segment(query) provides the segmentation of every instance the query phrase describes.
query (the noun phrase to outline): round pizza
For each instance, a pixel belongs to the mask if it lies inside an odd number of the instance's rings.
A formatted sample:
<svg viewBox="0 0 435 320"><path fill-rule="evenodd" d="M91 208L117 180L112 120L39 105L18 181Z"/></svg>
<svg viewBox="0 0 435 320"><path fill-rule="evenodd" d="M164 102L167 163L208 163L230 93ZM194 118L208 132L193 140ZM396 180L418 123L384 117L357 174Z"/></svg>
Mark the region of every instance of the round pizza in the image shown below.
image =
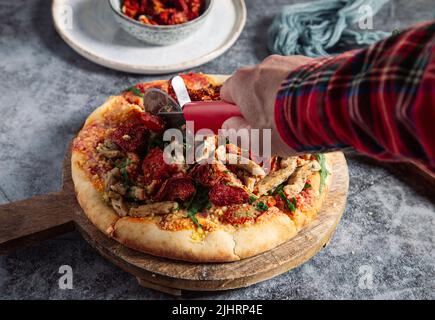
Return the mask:
<svg viewBox="0 0 435 320"><path fill-rule="evenodd" d="M291 239L305 226L314 220L321 207L331 181L328 154L312 154L283 158L274 156L266 166L250 156L239 162L245 153L238 146L230 143L217 147L217 137L208 137L203 143L216 144L216 157L213 161L186 163L169 163L164 160L164 147L163 134L167 125L159 116L149 113L143 99L144 92L151 88L157 88L176 98L169 80L139 84L126 90L122 94L112 97L90 115L72 144L72 175L78 201L88 218L101 232L130 248L157 256L194 262L230 262L250 257L271 249ZM209 100L219 100L219 89L226 77L201 74L182 75L192 101ZM222 151L235 161L227 163L217 156Z"/></svg>

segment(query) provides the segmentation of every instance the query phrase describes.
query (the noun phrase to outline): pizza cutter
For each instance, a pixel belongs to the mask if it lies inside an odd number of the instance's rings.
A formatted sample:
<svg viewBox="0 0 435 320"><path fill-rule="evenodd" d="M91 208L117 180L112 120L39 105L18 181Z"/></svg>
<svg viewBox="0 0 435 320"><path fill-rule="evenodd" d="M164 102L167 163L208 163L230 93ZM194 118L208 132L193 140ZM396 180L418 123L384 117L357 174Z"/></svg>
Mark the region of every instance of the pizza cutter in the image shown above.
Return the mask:
<svg viewBox="0 0 435 320"><path fill-rule="evenodd" d="M216 134L226 120L232 117L244 117L237 106L223 101L202 101L192 102L189 95L183 79L179 76L175 76L171 82L174 90L178 99L178 103L164 91L157 89L150 89L145 92L144 97L144 104L149 112L159 115L166 123L168 127L175 128L181 127L188 121L194 122L194 133L201 129L210 129Z"/></svg>

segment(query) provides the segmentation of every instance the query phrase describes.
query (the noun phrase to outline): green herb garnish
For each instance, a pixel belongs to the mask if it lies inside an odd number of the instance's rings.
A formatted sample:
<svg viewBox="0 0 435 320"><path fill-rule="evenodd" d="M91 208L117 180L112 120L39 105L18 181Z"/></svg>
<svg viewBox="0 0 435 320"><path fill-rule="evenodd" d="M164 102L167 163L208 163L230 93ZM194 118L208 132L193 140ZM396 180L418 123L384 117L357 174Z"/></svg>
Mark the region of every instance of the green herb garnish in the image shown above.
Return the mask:
<svg viewBox="0 0 435 320"><path fill-rule="evenodd" d="M257 197L253 195L250 195L249 198L249 202L250 204L254 203L257 199Z"/></svg>
<svg viewBox="0 0 435 320"><path fill-rule="evenodd" d="M125 158L121 164L121 165L117 167L120 169L120 172L122 176L127 184L131 184L131 182L128 175L127 168L132 162L129 158Z"/></svg>
<svg viewBox="0 0 435 320"><path fill-rule="evenodd" d="M212 204L209 200L205 208L205 209L209 210L212 206Z"/></svg>
<svg viewBox="0 0 435 320"><path fill-rule="evenodd" d="M324 154L318 154L317 153L316 158L319 163L321 168L319 172L320 176L320 186L319 190L321 193L325 184L326 179L329 173L326 167L326 163Z"/></svg>
<svg viewBox="0 0 435 320"><path fill-rule="evenodd" d="M257 210L263 212L268 210L269 208L264 202L260 201L257 205Z"/></svg>
<svg viewBox="0 0 435 320"><path fill-rule="evenodd" d="M283 183L275 189L274 194L277 194L285 203L287 207L291 212L295 212L296 208L295 204L294 204L288 199L283 190L284 184L286 183Z"/></svg>
<svg viewBox="0 0 435 320"><path fill-rule="evenodd" d="M131 92L135 95L140 97L144 97L144 95L141 91L141 90L133 86L134 87L131 87L125 90Z"/></svg>
<svg viewBox="0 0 435 320"><path fill-rule="evenodd" d="M197 227L202 229L202 225L199 222L196 216L196 215L198 211L197 211L194 209L189 209L188 212L188 216L193 222Z"/></svg>
<svg viewBox="0 0 435 320"><path fill-rule="evenodd" d="M197 213L207 208L211 208L211 204L208 197L208 191L210 191L206 188L200 187L196 187L195 193L186 205L188 213L188 216L198 228L202 228L202 226L199 222L196 216Z"/></svg>
<svg viewBox="0 0 435 320"><path fill-rule="evenodd" d="M308 189L312 187L311 184L307 183L306 183L303 188L304 189Z"/></svg>

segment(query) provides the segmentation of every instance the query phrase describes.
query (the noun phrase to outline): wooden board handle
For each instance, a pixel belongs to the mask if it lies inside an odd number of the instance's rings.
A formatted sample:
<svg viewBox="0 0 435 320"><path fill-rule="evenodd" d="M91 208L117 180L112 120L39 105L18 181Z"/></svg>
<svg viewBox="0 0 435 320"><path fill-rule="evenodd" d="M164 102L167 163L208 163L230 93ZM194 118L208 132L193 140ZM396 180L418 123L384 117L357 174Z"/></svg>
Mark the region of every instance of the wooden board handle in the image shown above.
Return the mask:
<svg viewBox="0 0 435 320"><path fill-rule="evenodd" d="M73 198L61 193L52 193L0 206L0 255L5 254L17 248L27 246L35 243L70 231L74 229L73 216L71 212L72 208L71 202Z"/></svg>

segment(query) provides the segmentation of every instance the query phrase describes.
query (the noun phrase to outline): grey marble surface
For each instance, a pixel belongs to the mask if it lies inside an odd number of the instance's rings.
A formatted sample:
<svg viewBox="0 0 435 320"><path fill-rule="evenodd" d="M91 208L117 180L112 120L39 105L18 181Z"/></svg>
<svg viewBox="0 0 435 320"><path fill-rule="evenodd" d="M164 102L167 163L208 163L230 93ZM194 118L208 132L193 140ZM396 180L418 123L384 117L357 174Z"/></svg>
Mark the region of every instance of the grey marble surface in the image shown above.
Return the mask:
<svg viewBox="0 0 435 320"><path fill-rule="evenodd" d="M89 113L109 96L137 82L156 78L125 74L109 70L85 60L68 47L54 31L50 14L50 0L0 0L0 203L6 203L57 190L60 186L61 162L68 143ZM330 245L308 262L293 270L273 279L245 289L217 293L193 294L187 297L199 299L205 298L242 299L354 298L435 299L434 208L433 194L411 176L401 176L382 165L351 153L348 157L350 173L350 191L346 212ZM44 298L59 299L166 299L170 296L140 287L134 278L105 261L76 232L0 257L0 299ZM278 12L281 5L292 1L248 0L248 23L240 39L228 52L216 60L194 70L212 73L229 73L243 65L256 63L266 56L265 33L274 13ZM375 27L389 31L434 18L433 0L392 0L374 20ZM74 289L60 290L58 284L60 265L70 265L74 272ZM372 274L373 283L365 286L363 277Z"/></svg>

